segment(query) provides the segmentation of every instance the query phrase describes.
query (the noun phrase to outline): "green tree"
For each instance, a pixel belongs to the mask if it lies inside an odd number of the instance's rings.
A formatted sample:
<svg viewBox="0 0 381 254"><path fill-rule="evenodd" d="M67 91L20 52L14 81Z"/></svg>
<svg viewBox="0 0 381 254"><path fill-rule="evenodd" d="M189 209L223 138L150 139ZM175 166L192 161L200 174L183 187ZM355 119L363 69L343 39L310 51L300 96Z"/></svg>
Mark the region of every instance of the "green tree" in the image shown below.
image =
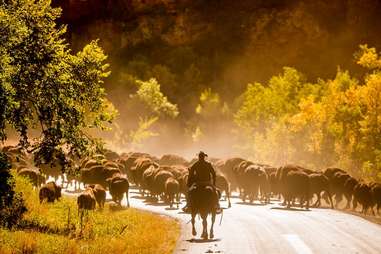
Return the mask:
<svg viewBox="0 0 381 254"><path fill-rule="evenodd" d="M0 124L0 133L2 140L6 139L5 127L10 126L20 134L20 144L34 151L36 160L47 162L65 151L69 151L82 154L95 148L96 142L86 132L89 128L98 127L103 128L105 122L111 122L114 113L108 110L109 106L105 96L103 81L109 74L107 70L108 65L104 63L106 56L94 40L75 55L71 52L63 37L66 30L66 26L57 26L55 22L60 15L60 9L51 7L50 0L12 0L0 2L0 89L1 93ZM41 134L30 142L30 129L37 129Z"/></svg>
<svg viewBox="0 0 381 254"><path fill-rule="evenodd" d="M135 80L135 84L137 89L130 97L126 104L129 108L128 114L127 114L132 125L128 126L125 125L121 122L115 124L117 132L114 133L114 140L113 142L115 146L126 148L126 146L133 150L140 149L144 141L152 137L160 135L160 131L152 130L158 126L158 122L170 119L174 119L180 114L176 104L171 103L161 90L161 86L154 77L147 81Z"/></svg>

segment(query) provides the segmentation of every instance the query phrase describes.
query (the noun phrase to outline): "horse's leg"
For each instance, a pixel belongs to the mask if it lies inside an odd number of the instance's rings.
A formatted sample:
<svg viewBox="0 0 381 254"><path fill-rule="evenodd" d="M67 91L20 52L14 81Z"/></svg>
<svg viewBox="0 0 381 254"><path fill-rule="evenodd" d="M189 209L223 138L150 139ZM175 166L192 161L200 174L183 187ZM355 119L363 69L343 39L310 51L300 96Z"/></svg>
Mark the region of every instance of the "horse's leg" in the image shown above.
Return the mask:
<svg viewBox="0 0 381 254"><path fill-rule="evenodd" d="M204 213L201 214L202 220L203 230L203 234L202 232L201 238L205 239L206 240L208 239L207 224L207 216L208 214L204 212Z"/></svg>
<svg viewBox="0 0 381 254"><path fill-rule="evenodd" d="M210 238L213 239L214 237L214 229L213 231L215 220L216 215L215 211L212 212L212 216L211 220L212 220L210 231Z"/></svg>
<svg viewBox="0 0 381 254"><path fill-rule="evenodd" d="M192 226L192 235L195 236L196 236L197 233L195 227L195 221L196 213L192 212L192 216L191 220Z"/></svg>

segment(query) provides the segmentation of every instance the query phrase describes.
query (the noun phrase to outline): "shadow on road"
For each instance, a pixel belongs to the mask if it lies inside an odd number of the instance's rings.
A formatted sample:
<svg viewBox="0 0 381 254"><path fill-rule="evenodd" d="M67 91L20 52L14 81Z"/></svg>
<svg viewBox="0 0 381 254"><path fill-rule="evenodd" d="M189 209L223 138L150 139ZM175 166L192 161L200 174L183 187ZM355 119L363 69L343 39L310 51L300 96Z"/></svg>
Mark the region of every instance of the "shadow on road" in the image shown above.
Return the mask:
<svg viewBox="0 0 381 254"><path fill-rule="evenodd" d="M303 208L294 208L290 207L292 208L282 207L272 207L269 209L280 210L289 211L293 211L308 212L312 210L309 209L307 210Z"/></svg>
<svg viewBox="0 0 381 254"><path fill-rule="evenodd" d="M185 240L192 243L203 243L218 242L222 240L218 238L214 239L199 239L191 238L193 239Z"/></svg>
<svg viewBox="0 0 381 254"><path fill-rule="evenodd" d="M175 210L179 210L180 209L175 207L169 208L171 207L166 207L165 210L169 210L169 211L173 210L171 211Z"/></svg>
<svg viewBox="0 0 381 254"><path fill-rule="evenodd" d="M243 205L252 206L265 206L268 204L262 203L257 203L243 202L236 202L235 204Z"/></svg>
<svg viewBox="0 0 381 254"><path fill-rule="evenodd" d="M164 203L152 202L148 201L144 201L145 204L148 205L160 207L161 206L169 206L169 204Z"/></svg>
<svg viewBox="0 0 381 254"><path fill-rule="evenodd" d="M158 202L158 199L155 197L145 197L144 199L146 200L142 202L145 202L143 203L152 202Z"/></svg>

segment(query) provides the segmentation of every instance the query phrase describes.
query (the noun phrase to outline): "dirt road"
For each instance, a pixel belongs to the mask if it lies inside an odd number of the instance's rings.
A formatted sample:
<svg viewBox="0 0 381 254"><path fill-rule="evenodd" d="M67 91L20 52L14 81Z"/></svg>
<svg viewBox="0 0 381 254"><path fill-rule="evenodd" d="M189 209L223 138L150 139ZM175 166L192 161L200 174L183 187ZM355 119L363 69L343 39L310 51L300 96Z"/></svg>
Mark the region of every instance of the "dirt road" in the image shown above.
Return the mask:
<svg viewBox="0 0 381 254"><path fill-rule="evenodd" d="M232 208L224 210L222 225L219 226L220 217L217 218L215 228L215 240L203 241L198 238L201 232L201 221L197 220L197 237L193 238L191 234L191 224L186 224L190 219L190 215L181 213L180 210L169 210L167 206L155 204L146 203L132 189L131 198L131 203L133 207L139 208L172 216L182 221L182 234L175 253L235 253L239 254L252 253L280 253L284 254L293 253L303 254L316 253L333 253L337 254L364 253L381 253L381 226L370 222L360 217L329 209L312 209L308 211L283 209L276 201L269 205L253 204L243 204L237 199L233 199ZM227 206L226 202L221 202L223 206Z"/></svg>

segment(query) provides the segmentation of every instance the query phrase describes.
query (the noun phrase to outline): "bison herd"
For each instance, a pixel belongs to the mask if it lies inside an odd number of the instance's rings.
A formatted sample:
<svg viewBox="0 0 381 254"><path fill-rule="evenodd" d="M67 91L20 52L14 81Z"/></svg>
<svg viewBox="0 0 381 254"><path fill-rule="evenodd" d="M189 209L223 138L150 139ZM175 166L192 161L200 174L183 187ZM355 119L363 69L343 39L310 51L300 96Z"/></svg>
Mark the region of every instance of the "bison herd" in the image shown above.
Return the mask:
<svg viewBox="0 0 381 254"><path fill-rule="evenodd" d="M154 202L162 200L171 207L179 205L181 196L187 197L187 190L188 168L194 163L176 155L165 155L160 158L144 153L124 153L120 155L112 151L107 150L102 154L98 154L88 158L69 158L74 166L66 171L65 178L59 163L42 164L37 167L33 165L33 159L30 154L17 147L8 146L1 149L7 154L18 174L29 178L34 186L39 188L40 201L53 202L61 197L61 187L54 182L46 182L46 179L60 177L65 180L62 185L66 187L70 185L76 190L82 189L77 198L77 202L79 210L94 210L97 206L102 209L106 200L106 191L109 191L113 201L121 207L125 194L129 206L129 192L130 184L139 188L139 194ZM240 158L231 158L223 160L210 158L217 172L216 186L224 193L230 207L230 191L236 191L243 202L251 202L258 201L266 204L270 203L271 198L281 198L284 206L289 208L297 206L303 208L317 207L321 206L322 199L333 208L338 208L345 198L345 209L356 209L361 204L361 211L365 214L369 211L380 214L381 202L381 184L365 182L352 176L342 169L336 168L330 168L320 171L315 171L295 165L287 165L276 168L268 165L253 162ZM84 187L80 188L82 182Z"/></svg>

